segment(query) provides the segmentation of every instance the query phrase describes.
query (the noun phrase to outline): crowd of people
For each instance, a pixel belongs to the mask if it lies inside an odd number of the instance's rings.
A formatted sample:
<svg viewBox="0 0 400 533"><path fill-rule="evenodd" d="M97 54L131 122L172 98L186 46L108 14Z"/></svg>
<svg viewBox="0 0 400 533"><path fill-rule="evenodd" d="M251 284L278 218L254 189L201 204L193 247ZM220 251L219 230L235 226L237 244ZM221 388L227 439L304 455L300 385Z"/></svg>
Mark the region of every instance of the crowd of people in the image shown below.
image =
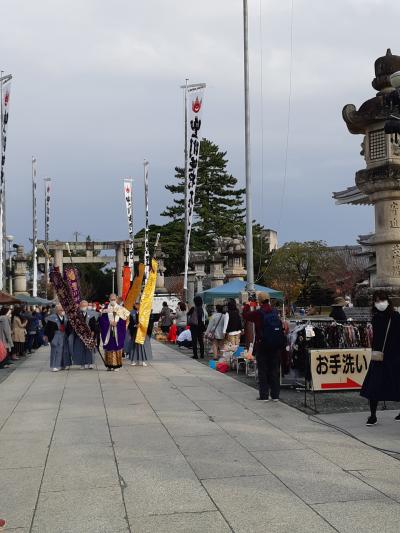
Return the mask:
<svg viewBox="0 0 400 533"><path fill-rule="evenodd" d="M8 368L21 358L29 357L33 352L41 346L46 343L44 339L44 331L46 320L51 314L51 306L17 306L13 307L3 306L0 310L0 369Z"/></svg>
<svg viewBox="0 0 400 533"><path fill-rule="evenodd" d="M225 305L217 304L210 318L201 297L195 297L193 306L188 310L183 302L180 302L175 315L169 310L165 301L160 319L162 331L169 334L169 340L176 341L178 346L193 349L193 359L204 358L205 350L205 340L210 341L212 356L217 361L227 349L231 350L240 344L248 347L252 344L257 364L260 401L279 401L280 391L280 369L289 331L289 324L273 305L268 294L262 292L257 295L257 301L250 301L240 309L235 300L228 300ZM384 291L378 291L373 295L372 316L372 358L360 394L368 399L371 413L367 421L367 426L377 425L377 410L379 402L386 401L400 402L400 315L394 308L388 293ZM343 297L337 297L332 306L331 318L340 325L348 321L342 309L349 304ZM394 419L400 422L400 414ZM171 334L171 329L177 334Z"/></svg>
<svg viewBox="0 0 400 533"><path fill-rule="evenodd" d="M192 359L205 359L205 340L209 343L213 360L220 360L227 350L231 352L240 346L251 347L257 363L260 401L279 401L280 391L280 372L283 352L287 344L288 324L278 309L274 307L268 294L261 292L240 308L234 299L230 299L223 305L217 304L214 311L209 313L200 296L196 296L192 305L189 309L183 301L179 303L174 313L164 301L159 317L151 317L143 340L136 342L139 321L140 307L136 306L130 312L124 308L122 300L114 294L110 295L109 302L103 305L92 303L82 300L79 306L79 312L90 331L98 350L102 342L104 354L103 362L109 371L118 371L122 366L124 357L133 366L140 365L145 366L152 359L151 338L154 324L157 319L159 329L169 340L192 350ZM94 367L95 350L87 347L71 325L61 305L38 307L18 306L13 308L4 306L0 309L0 369L8 368L21 358L28 357L42 345L50 344L50 369L56 372L76 365L81 369L90 369ZM387 292L377 291L374 296L372 311L372 328L373 334L372 359L360 394L369 400L371 413L367 422L368 427L377 424L377 408L380 401L400 401L400 315L394 308ZM339 324L345 322L342 313L343 299L336 298L331 315ZM395 419L400 421L400 414Z"/></svg>

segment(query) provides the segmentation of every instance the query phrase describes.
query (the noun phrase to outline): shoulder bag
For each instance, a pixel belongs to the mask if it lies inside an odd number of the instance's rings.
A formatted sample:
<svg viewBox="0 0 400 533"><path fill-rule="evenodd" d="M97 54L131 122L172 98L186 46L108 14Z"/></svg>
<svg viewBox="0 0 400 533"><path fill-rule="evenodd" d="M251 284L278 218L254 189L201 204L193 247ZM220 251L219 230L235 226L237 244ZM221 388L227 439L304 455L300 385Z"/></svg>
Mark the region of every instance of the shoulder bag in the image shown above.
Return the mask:
<svg viewBox="0 0 400 533"><path fill-rule="evenodd" d="M391 318L388 323L388 324L383 345L382 350L382 351L373 350L371 356L371 361L383 362L384 358L384 353L386 345L387 339L391 324Z"/></svg>

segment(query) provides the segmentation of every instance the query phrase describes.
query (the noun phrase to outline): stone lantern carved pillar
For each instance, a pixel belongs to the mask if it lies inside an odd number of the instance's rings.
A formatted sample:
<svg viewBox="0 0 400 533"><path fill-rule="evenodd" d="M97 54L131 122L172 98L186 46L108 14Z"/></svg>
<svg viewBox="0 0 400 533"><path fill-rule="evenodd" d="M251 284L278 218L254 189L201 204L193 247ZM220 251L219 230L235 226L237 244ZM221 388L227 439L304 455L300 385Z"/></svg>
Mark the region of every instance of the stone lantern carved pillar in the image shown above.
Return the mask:
<svg viewBox="0 0 400 533"><path fill-rule="evenodd" d="M203 281L206 276L205 266L207 260L209 256L209 253L205 251L200 251L198 252L192 252L190 255L190 262L193 266L195 274L196 282L197 280L196 294L203 292Z"/></svg>
<svg viewBox="0 0 400 533"><path fill-rule="evenodd" d="M392 114L400 117L400 104L390 103L390 96L394 90L390 82L390 75L400 70L400 56L392 55L390 48L385 56L378 58L375 63L375 78L372 83L373 88L378 91L376 96L364 102L358 111L354 105L346 105L343 110L343 117L351 134L363 134L362 153L366 163L366 168L358 171L355 178L358 197L342 203L369 203L375 206L375 234L369 241L376 255L376 276L373 282L374 288L385 288L400 295L400 148L397 137L386 134L383 127ZM365 200L360 202L360 195L364 195ZM337 198L340 193L335 193Z"/></svg>
<svg viewBox="0 0 400 533"><path fill-rule="evenodd" d="M189 306L189 307L193 305L193 302L195 294L195 285L196 275L194 271L189 271L188 274L188 283L187 298L187 302Z"/></svg>
<svg viewBox="0 0 400 533"><path fill-rule="evenodd" d="M224 272L228 280L237 279L243 280L246 276L247 272L245 268L245 260L246 252L245 237L238 235L232 238L222 238L222 252L227 258L227 262L225 266Z"/></svg>
<svg viewBox="0 0 400 533"><path fill-rule="evenodd" d="M163 294L168 292L165 286L165 272L166 270L164 262L169 256L162 251L160 243L155 250L154 256L158 263L157 277L156 282L156 294Z"/></svg>
<svg viewBox="0 0 400 533"><path fill-rule="evenodd" d="M22 295L28 295L27 288L27 259L24 253L24 247L18 245L16 255L13 260L14 270L13 274L14 282L14 289L13 291L15 296Z"/></svg>

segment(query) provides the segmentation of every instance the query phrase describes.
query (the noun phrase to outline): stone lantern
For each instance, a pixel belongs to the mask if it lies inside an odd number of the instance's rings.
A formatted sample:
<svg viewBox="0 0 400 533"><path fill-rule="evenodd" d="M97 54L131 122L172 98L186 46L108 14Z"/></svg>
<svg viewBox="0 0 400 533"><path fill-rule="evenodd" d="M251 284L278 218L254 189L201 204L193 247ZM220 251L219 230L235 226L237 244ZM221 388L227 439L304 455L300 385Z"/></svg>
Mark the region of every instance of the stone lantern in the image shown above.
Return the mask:
<svg viewBox="0 0 400 533"><path fill-rule="evenodd" d="M14 271L13 275L14 279L14 295L19 296L25 296L30 294L27 291L27 259L24 252L24 247L19 244L16 250L16 255L13 262L14 264Z"/></svg>
<svg viewBox="0 0 400 533"><path fill-rule="evenodd" d="M346 105L343 110L343 117L351 134L364 135L361 154L365 158L366 168L356 172L355 180L356 186L334 195L338 203L359 204L372 204L375 210L375 234L368 240L376 255L376 275L373 280L373 288L383 288L390 291L396 297L400 297L400 144L397 136L385 134L384 125L392 114L400 116L399 104L393 105L391 96L394 90L390 81L390 76L400 70L400 56L392 55L390 48L385 56L378 58L375 63L375 77L372 83L373 88L378 91L376 96L364 102L358 110L354 105Z"/></svg>
<svg viewBox="0 0 400 533"><path fill-rule="evenodd" d="M229 281L235 279L243 280L246 276L245 261L246 252L245 237L238 235L232 238L223 238L223 253L227 258L227 262L224 271L226 277Z"/></svg>

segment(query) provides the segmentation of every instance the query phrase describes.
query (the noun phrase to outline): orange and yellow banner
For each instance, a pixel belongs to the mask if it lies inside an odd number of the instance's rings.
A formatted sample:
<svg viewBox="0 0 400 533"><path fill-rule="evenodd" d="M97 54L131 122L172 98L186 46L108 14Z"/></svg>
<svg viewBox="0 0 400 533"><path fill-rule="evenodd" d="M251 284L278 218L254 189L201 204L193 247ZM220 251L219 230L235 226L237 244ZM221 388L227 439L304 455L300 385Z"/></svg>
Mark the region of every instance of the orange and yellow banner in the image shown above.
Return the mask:
<svg viewBox="0 0 400 533"><path fill-rule="evenodd" d="M152 258L151 265L151 269L140 301L139 318L139 324L137 329L137 333L135 341L138 344L144 344L145 339L147 332L150 316L152 309L153 302L156 283L158 263Z"/></svg>
<svg viewBox="0 0 400 533"><path fill-rule="evenodd" d="M145 269L144 264L140 263L138 267L138 275L134 279L133 283L127 295L125 300L124 307L130 311L131 311L139 296L141 290L144 274Z"/></svg>
<svg viewBox="0 0 400 533"><path fill-rule="evenodd" d="M127 296L130 289L131 281L131 270L129 266L124 266L123 271L122 278L123 282L122 287L122 298L125 302Z"/></svg>

